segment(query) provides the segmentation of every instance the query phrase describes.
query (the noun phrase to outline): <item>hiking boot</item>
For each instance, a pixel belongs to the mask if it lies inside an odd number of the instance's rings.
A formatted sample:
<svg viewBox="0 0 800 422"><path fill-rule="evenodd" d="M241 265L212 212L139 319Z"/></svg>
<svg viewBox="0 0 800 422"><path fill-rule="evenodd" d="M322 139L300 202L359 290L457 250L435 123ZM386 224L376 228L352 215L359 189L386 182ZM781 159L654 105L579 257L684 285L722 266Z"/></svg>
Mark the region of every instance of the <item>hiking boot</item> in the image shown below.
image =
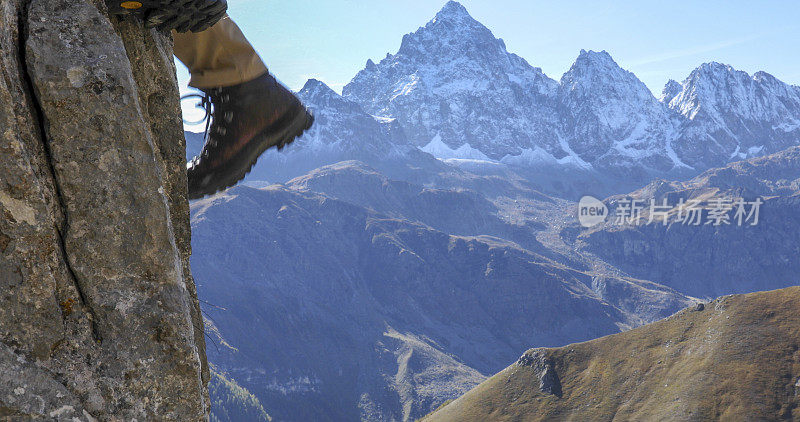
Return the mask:
<svg viewBox="0 0 800 422"><path fill-rule="evenodd" d="M127 15L133 15L143 20L147 27L156 27L160 30L165 31L175 30L179 32L200 32L210 27L222 18L227 10L227 0L221 0L105 0L110 14L118 16Z"/></svg>
<svg viewBox="0 0 800 422"><path fill-rule="evenodd" d="M272 147L276 147L280 150L312 126L314 118L295 95L276 81L274 77L267 73L257 79L236 86L207 90L202 100L211 123L207 123L205 144L200 154L187 164L189 199L198 199L235 185L247 174L263 152Z"/></svg>

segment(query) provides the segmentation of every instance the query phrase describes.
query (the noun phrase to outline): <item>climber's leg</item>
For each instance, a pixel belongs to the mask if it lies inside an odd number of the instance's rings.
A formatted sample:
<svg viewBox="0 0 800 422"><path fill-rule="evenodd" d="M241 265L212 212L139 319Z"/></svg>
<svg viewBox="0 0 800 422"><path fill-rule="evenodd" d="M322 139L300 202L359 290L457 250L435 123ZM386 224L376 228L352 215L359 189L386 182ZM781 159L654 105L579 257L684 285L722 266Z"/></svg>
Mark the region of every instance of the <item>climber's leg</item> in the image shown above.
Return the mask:
<svg viewBox="0 0 800 422"><path fill-rule="evenodd" d="M174 50L175 54L189 69L191 76L190 86L200 89L216 88L226 86L231 86L251 81L267 73L267 68L237 25L226 15L216 24L205 31L197 33L173 33L175 44Z"/></svg>
<svg viewBox="0 0 800 422"><path fill-rule="evenodd" d="M227 15L208 30L200 33L175 34L175 55L188 67L191 74L190 85L203 91L213 106L212 122L202 152L188 164L189 199L197 199L234 185L243 179L265 150L272 147L282 148L311 127L314 119L295 95L283 86L268 72L266 67L236 24Z"/></svg>

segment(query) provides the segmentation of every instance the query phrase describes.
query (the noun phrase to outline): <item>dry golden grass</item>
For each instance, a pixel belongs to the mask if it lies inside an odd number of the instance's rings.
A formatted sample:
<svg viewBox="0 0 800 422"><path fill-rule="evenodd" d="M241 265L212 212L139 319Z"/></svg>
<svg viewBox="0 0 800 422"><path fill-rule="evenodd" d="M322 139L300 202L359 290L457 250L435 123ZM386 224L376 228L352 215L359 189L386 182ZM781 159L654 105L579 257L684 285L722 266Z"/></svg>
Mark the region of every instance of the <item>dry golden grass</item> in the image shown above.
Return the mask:
<svg viewBox="0 0 800 422"><path fill-rule="evenodd" d="M514 364L428 417L423 421L561 421L703 421L707 420L746 421L800 420L800 316L800 286L777 291L725 297L706 305L703 311L685 310L669 318L647 326L584 343L545 350L555 367L563 388L562 398L539 391L539 380L532 367Z"/></svg>

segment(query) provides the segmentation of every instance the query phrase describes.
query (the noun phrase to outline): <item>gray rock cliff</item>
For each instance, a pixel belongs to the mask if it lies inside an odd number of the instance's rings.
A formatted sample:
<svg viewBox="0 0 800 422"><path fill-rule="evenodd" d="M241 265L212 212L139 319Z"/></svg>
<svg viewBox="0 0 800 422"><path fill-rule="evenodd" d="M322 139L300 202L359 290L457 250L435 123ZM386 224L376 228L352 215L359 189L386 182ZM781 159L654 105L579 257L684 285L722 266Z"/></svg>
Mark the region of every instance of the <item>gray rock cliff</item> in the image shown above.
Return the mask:
<svg viewBox="0 0 800 422"><path fill-rule="evenodd" d="M0 262L0 416L18 420L204 420L208 418L208 377L202 325L194 282L189 269L190 237L183 151L184 144L170 38L133 22L108 19L103 1L74 0L4 0L0 5Z"/></svg>

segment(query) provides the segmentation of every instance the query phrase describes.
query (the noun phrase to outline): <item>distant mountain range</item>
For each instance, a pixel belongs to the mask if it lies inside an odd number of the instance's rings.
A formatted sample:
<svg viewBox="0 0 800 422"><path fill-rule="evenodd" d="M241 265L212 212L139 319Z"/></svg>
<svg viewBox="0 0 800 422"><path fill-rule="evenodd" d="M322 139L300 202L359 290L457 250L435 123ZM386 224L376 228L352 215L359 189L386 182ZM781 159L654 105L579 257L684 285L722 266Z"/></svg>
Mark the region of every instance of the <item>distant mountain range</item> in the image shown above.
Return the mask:
<svg viewBox="0 0 800 422"><path fill-rule="evenodd" d="M316 167L348 159L362 160L377 168L420 161L420 150L451 164L490 167L505 165L531 178L569 179L570 174L599 181L604 187L596 195L622 193L657 177L682 178L734 161L770 154L797 144L800 137L800 88L786 84L762 71L752 76L720 63L706 63L695 70L681 83L671 80L658 100L635 75L621 68L607 52L581 51L573 66L557 82L515 54L507 52L504 42L471 16L461 4L451 1L425 26L404 37L399 51L376 63L370 60L344 89L342 97L316 79L308 82L299 95L319 117L315 129L285 154L268 153L249 180L286 181ZM541 181L543 191L572 198L579 193Z"/></svg>
<svg viewBox="0 0 800 422"><path fill-rule="evenodd" d="M505 44L471 16L461 4L451 1L424 27L404 37L399 51L376 64L371 62L343 89L344 97L359 104L372 115L399 121L412 143L441 158L485 159L528 166L555 164L594 169L602 173L630 175L630 170L662 175L681 170L698 172L736 160L772 153L796 144L800 135L800 89L781 82L762 71L753 76L713 62L699 67L681 84L670 81L661 100L655 98L646 86L633 74L620 68L607 52L582 51L574 64L558 83L505 48Z"/></svg>
<svg viewBox="0 0 800 422"><path fill-rule="evenodd" d="M404 37L400 50L377 63L370 60L339 95L317 79L308 81L298 94L318 118L312 130L283 152L267 152L242 186L192 204L193 268L207 317L208 353L216 371L212 401L219 404L218 420L237 420L234 415L269 415L276 420L415 420L480 383L531 347L558 346L610 334L656 321L707 297L797 285L797 224L800 159L800 90L760 71L752 76L716 62L701 65L684 82L669 81L660 99L605 52L581 51L574 65L557 82L513 53L458 3L449 1L429 24ZM667 224L602 225L583 229L575 219L576 200L585 193L600 197L613 213L620 201L707 198L714 194L765 198L763 224L756 227L684 227L671 216ZM187 133L187 157L202 148L202 135Z"/></svg>

